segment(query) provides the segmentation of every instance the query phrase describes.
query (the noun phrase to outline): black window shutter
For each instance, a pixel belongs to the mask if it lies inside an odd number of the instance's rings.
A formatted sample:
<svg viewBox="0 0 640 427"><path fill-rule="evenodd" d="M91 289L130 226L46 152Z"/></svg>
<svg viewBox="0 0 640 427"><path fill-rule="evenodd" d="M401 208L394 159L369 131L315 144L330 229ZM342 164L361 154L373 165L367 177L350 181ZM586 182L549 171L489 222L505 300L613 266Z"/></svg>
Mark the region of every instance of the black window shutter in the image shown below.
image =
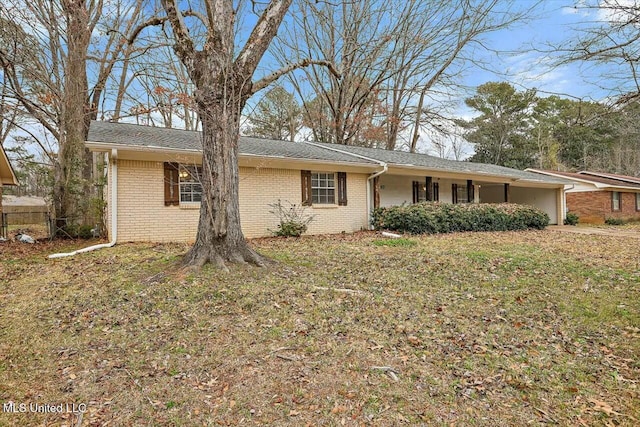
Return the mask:
<svg viewBox="0 0 640 427"><path fill-rule="evenodd" d="M439 201L439 184L438 182L434 182L433 185L433 201Z"/></svg>
<svg viewBox="0 0 640 427"><path fill-rule="evenodd" d="M301 183L302 205L305 206L311 206L312 204L311 171L305 170L301 170Z"/></svg>
<svg viewBox="0 0 640 427"><path fill-rule="evenodd" d="M164 202L165 206L178 205L180 200L179 183L179 163L164 162Z"/></svg>
<svg viewBox="0 0 640 427"><path fill-rule="evenodd" d="M471 180L467 180L467 202L470 203L474 202L475 197L474 190L473 181Z"/></svg>
<svg viewBox="0 0 640 427"><path fill-rule="evenodd" d="M347 206L347 172L337 172L338 181L337 179L338 187L338 206Z"/></svg>
<svg viewBox="0 0 640 427"><path fill-rule="evenodd" d="M419 202L419 182L417 181L413 181L412 183L412 187L413 199L412 201L414 204Z"/></svg>
<svg viewBox="0 0 640 427"><path fill-rule="evenodd" d="M458 204L457 193L457 189L458 185L455 183L453 183L452 186L452 203L456 204L457 202Z"/></svg>

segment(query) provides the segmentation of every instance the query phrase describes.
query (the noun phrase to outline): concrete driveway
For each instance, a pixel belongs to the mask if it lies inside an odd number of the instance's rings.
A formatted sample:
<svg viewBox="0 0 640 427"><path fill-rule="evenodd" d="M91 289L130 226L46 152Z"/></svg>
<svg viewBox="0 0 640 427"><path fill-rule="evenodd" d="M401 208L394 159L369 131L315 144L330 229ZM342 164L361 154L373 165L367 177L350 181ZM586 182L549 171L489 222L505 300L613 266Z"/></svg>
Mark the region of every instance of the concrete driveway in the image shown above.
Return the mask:
<svg viewBox="0 0 640 427"><path fill-rule="evenodd" d="M567 226L564 225L560 226L549 226L548 229L554 231L592 235L598 235L618 237L628 237L640 239L640 227L636 226L630 227L606 226Z"/></svg>

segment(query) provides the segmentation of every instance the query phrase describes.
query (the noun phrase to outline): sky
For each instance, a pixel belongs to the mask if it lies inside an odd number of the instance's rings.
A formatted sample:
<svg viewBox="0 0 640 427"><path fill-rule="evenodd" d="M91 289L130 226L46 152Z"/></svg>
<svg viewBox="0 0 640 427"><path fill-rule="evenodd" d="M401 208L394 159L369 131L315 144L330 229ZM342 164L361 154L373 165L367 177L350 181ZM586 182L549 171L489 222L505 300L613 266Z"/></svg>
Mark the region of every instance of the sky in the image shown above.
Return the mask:
<svg viewBox="0 0 640 427"><path fill-rule="evenodd" d="M605 76L615 70L612 64L600 64L575 62L559 66L555 64L558 60L558 53L553 51L553 46L566 46L568 40L575 40L575 31L595 21L604 20L608 17L592 9L585 9L583 0L543 0L538 2L526 0L515 0L515 6L524 9L535 6L529 19L484 37L483 44L489 49L478 49L473 54L487 66L469 68L463 80L464 90L458 94L458 105L452 113L454 117L463 118L468 120L478 114L464 104L464 99L472 95L477 87L485 83L504 81L511 83L517 90L536 89L539 96L543 97L552 95L579 100L605 102L618 92L617 82L613 82ZM452 157L452 150L438 153L429 140L435 136L423 131L423 136L418 150L431 154ZM463 159L473 154L473 148L470 144L458 141L463 147ZM618 0L624 2L634 0ZM451 136L444 139L452 140Z"/></svg>
<svg viewBox="0 0 640 427"><path fill-rule="evenodd" d="M485 36L483 44L491 50L477 49L474 53L477 58L486 63L488 69L469 67L463 81L466 91L454 94L459 106L450 115L470 119L475 113L464 106L464 98L472 95L477 86L490 81L508 81L521 90L535 88L541 96L552 94L586 100L606 100L614 87L608 87L610 82L602 78L603 73L608 71L609 66L597 66L574 63L558 67L551 67L552 60L544 50L548 50L551 44L561 44L571 37L572 29L586 22L604 18L593 11L588 14L580 6L585 0L513 0L502 3L525 10L535 5L534 11L527 20L504 30ZM248 28L253 27L253 22L249 19L242 23ZM261 64L264 71L273 71L268 64ZM261 97L259 93L251 102L256 102ZM623 2L634 0L617 0Z"/></svg>
<svg viewBox="0 0 640 427"><path fill-rule="evenodd" d="M479 53L485 58L491 61L496 73L478 70L467 77L466 85L476 87L489 81L509 81L517 87L524 89L536 88L542 96L549 94L599 101L605 100L615 88L607 86L606 80L601 76L610 69L605 65L600 65L575 63L554 67L552 63L557 56L549 53L550 46L556 45L565 46L568 39L572 39L573 31L591 21L604 18L602 14L580 7L582 2L578 0L543 0L536 8L532 18L511 28L497 32L487 38L487 44L502 53ZM522 5L531 5L535 2L526 0L515 0Z"/></svg>

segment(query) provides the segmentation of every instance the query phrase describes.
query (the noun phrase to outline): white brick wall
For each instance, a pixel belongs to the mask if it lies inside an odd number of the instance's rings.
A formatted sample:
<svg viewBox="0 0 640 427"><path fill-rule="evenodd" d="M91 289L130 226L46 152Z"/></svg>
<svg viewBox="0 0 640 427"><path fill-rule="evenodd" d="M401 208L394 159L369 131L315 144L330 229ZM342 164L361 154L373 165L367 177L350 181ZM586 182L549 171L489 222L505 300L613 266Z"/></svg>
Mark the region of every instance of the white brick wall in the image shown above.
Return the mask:
<svg viewBox="0 0 640 427"><path fill-rule="evenodd" d="M118 160L118 241L185 241L189 242L195 239L199 215L199 206L164 206L164 171L162 162ZM270 213L271 208L267 205L279 201L301 204L301 185L300 170L241 167L239 192L241 221L244 234L249 238L271 235L268 229L276 229L278 221L277 217ZM366 198L366 174L347 173L347 190L348 206L319 206L306 208L306 213L316 216L309 227L308 234L319 234L357 231L367 226ZM112 189L108 188L108 196L110 201Z"/></svg>

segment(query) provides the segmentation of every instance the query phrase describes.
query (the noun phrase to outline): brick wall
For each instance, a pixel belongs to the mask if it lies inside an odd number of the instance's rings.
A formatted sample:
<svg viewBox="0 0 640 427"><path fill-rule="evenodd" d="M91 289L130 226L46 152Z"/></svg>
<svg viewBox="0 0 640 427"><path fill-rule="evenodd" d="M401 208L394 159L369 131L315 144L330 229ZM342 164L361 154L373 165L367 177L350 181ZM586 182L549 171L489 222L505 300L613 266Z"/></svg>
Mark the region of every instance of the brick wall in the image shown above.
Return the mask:
<svg viewBox="0 0 640 427"><path fill-rule="evenodd" d="M199 204L175 206L164 206L164 174L162 162L118 160L118 241L183 241L190 242L195 239L199 215ZM278 219L270 211L269 204L280 201L301 204L301 185L300 170L240 167L239 195L241 221L244 234L249 238L271 235L268 229L276 229ZM367 226L366 197L366 174L347 173L348 206L308 207L306 213L315 215L315 220L310 224L308 234L319 234L357 231ZM111 193L110 188L107 192L109 198Z"/></svg>
<svg viewBox="0 0 640 427"><path fill-rule="evenodd" d="M568 211L577 214L580 218L580 222L599 224L604 223L605 219L610 217L628 220L640 220L640 213L636 209L636 197L635 193L627 192L621 192L621 211L612 211L612 191L592 191L590 192L584 192L566 193L566 198Z"/></svg>

